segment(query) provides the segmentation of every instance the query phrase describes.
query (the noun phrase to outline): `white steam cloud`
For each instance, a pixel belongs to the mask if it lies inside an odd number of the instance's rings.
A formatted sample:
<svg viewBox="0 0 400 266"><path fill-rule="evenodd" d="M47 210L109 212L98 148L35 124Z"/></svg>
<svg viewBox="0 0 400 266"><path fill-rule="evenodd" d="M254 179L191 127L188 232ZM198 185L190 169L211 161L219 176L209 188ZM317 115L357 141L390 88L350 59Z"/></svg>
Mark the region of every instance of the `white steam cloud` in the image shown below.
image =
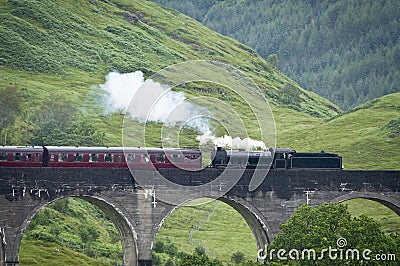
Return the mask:
<svg viewBox="0 0 400 266"><path fill-rule="evenodd" d="M206 118L210 113L206 108L198 106L188 101L183 92L176 92L150 79L145 80L142 71L138 71L131 73L121 74L117 72L110 72L106 77L106 82L98 86L109 94L108 102L114 109L127 111L131 117L141 122L151 121L152 122L161 122L168 126L173 126L177 124L181 126L186 125L198 129L203 135L196 137L201 146L211 142L217 146L226 148L251 150L256 149L266 150L264 142L255 140L248 138L241 139L238 137L233 138L229 136L220 137L216 137L211 134L210 126Z"/></svg>
<svg viewBox="0 0 400 266"><path fill-rule="evenodd" d="M223 147L227 149L234 149L255 150L266 150L267 148L264 142L262 141L254 140L250 138L246 138L242 139L238 137L233 138L230 136L217 137L208 135L204 134L206 135L199 136L195 138L200 142L200 145L204 145L207 143L211 142L215 145L219 147Z"/></svg>
<svg viewBox="0 0 400 266"><path fill-rule="evenodd" d="M177 124L186 125L196 128L203 134L209 133L210 131L208 122L203 118L210 112L205 108L203 108L189 102L183 92L175 92L160 84L149 79L145 81L142 71L138 71L131 73L121 74L117 72L111 72L106 77L106 82L99 87L109 94L108 102L114 109L127 111L131 117L141 122L151 121L164 123L168 126L172 126ZM134 102L130 102L134 96Z"/></svg>
<svg viewBox="0 0 400 266"><path fill-rule="evenodd" d="M117 72L110 72L106 77L106 82L99 87L109 94L108 103L110 105L117 110L126 110L134 94L142 85L144 82L143 72L139 71L135 71L137 72L121 74Z"/></svg>

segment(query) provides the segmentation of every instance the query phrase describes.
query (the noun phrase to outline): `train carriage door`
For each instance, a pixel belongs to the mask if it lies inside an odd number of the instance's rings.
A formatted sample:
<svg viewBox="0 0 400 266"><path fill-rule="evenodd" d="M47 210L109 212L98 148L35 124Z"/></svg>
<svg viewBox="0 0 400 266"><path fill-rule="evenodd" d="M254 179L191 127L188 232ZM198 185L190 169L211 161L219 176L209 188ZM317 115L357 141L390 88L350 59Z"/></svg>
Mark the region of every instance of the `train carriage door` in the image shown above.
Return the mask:
<svg viewBox="0 0 400 266"><path fill-rule="evenodd" d="M47 148L43 146L43 167L48 167L48 158L49 160L48 156L49 157L48 155L49 153Z"/></svg>

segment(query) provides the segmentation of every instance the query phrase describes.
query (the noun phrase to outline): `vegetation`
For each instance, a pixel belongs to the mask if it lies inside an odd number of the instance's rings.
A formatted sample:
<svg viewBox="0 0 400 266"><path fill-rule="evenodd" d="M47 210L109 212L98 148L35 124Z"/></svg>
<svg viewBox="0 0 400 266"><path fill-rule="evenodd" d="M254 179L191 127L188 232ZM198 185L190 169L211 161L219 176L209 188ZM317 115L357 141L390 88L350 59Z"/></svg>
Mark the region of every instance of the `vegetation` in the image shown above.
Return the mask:
<svg viewBox="0 0 400 266"><path fill-rule="evenodd" d="M288 221L281 225L282 232L275 237L273 243L268 248L266 259L272 261L271 265L314 265L359 265L364 259L362 256L364 250L368 249L372 251L368 255L369 258L368 265L382 265L381 261L375 260L376 254L394 254L397 259L400 254L399 243L400 245L400 235L396 234L386 235L380 228L379 224L372 219L362 215L358 217L352 217L348 211L346 205L334 204L323 204L314 208L304 205L297 209L293 215ZM289 259L287 261L279 261L279 256L275 252L271 258L271 251L277 251L281 249L286 250L285 254L280 255ZM396 259L385 261L385 265L397 265ZM311 252L302 257L303 250L315 250L315 255ZM346 251L350 249L357 249L359 253L350 254ZM294 252L290 253L292 249L299 251L299 253ZM327 251L330 247L336 250ZM299 259L290 259L298 256ZM340 255L342 249L344 253Z"/></svg>
<svg viewBox="0 0 400 266"><path fill-rule="evenodd" d="M281 55L269 56L268 63L249 47L214 32L176 11L164 9L149 1L110 0L70 1L0 0L0 143L10 145L97 145L120 146L123 112L109 111L103 106L104 94L97 84L103 84L105 75L111 71L127 72L142 71L146 77L171 64L191 60L203 59L224 62L241 70L254 80L271 103L277 127L277 144L305 151L320 149L343 154L345 167L349 169L398 169L400 155L397 151L400 137L398 125L399 93L383 97L343 113L338 107L322 97L307 91L285 76L275 67L284 61ZM21 265L42 265L47 264L84 265L83 259L88 265L120 265L122 260L120 242L115 229L102 213L91 205L81 200L67 199L54 203L40 212L33 220L22 242L21 251ZM212 254L223 263L252 264L242 261L242 251L246 260L254 260L255 242L249 228L234 210L221 203L217 207L206 205L179 208L167 219L157 238L154 258L164 265L183 262L184 257L213 264ZM188 98L202 95L215 97L231 105L244 119L250 130L254 130L254 122L240 96L232 93L221 98L220 86L214 84L194 83L175 88L185 92ZM161 123L149 123L146 130L151 144L159 146ZM195 139L199 132L190 128L185 131L184 145L197 146ZM192 233L192 242L187 238L191 228L205 217L209 217L199 230ZM234 227L235 234L223 229L232 228L232 219L238 222ZM375 158L377 153L386 155Z"/></svg>
<svg viewBox="0 0 400 266"><path fill-rule="evenodd" d="M399 30L400 3L394 0L376 1L367 0L351 1L313 1L278 1L270 0L254 1L246 0L242 1L200 0L185 1L173 0L153 0L156 2L184 13L196 19L217 32L232 37L253 48L268 61L279 66L284 73L299 83L302 87L320 94L346 110L373 99L400 90L400 70L398 62L400 58Z"/></svg>
<svg viewBox="0 0 400 266"><path fill-rule="evenodd" d="M122 265L122 249L119 235L114 225L105 215L100 209L80 199L76 199L66 198L52 203L37 214L30 224L28 229L23 239L21 249L21 265L36 265L51 264L52 260L57 261L58 258L61 264L70 265L80 265L80 260L90 262L95 264L95 260L103 265ZM74 261L69 258L66 262L64 256L75 253L78 259ZM49 250L50 252L47 259L39 257L42 252L47 253ZM40 247L44 247L45 251L37 252Z"/></svg>
<svg viewBox="0 0 400 266"><path fill-rule="evenodd" d="M86 256L80 252L76 252L70 249L56 244L52 242L44 241L28 240L24 240L22 247L21 245L20 253L24 255L20 259L20 265L38 266L49 265L74 266L95 266L122 265L122 263L116 264L112 264L93 258Z"/></svg>
<svg viewBox="0 0 400 266"><path fill-rule="evenodd" d="M289 106L299 111L319 117L328 117L338 113L338 108L322 98L303 90L256 54L249 48L229 38L225 38L177 12L167 11L148 1L140 1L134 2L121 0L109 1L85 1L75 5L70 1L36 1L32 0L14 1L1 0L0 30L3 37L0 42L0 70L2 77L0 81L0 91L11 86L21 98L20 115L15 118L15 123L2 124L0 135L5 140L6 131L9 136L5 144L16 145L38 143L37 128L54 125L40 125L62 118L65 129L69 128L68 121L80 120L95 127L100 135L105 134L104 145L120 145L120 128L121 116L106 111L103 104L104 93L95 85L104 83L104 77L109 71L130 72L141 70L147 77L166 66L183 61L201 59L227 62L253 78L260 87L273 102L283 107L287 103L281 101L280 89L289 84L295 88L293 92L301 96L301 102ZM52 111L59 112L51 117L43 116L50 108L61 108ZM66 135L70 140L75 136ZM195 91L189 90L189 95ZM42 117L50 120L43 121Z"/></svg>

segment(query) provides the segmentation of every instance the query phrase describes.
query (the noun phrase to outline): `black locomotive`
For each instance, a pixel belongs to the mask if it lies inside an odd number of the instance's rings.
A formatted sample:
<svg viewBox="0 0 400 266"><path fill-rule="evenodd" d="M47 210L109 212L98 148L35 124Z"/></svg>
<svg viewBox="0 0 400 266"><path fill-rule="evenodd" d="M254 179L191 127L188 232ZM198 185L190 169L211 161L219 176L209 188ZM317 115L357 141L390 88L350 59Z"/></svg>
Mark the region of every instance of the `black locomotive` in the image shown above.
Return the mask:
<svg viewBox="0 0 400 266"><path fill-rule="evenodd" d="M286 148L271 148L266 151L256 151L234 150L226 150L219 146L214 153L211 165L215 168L224 168L228 167L237 168L257 168L262 167L266 168L269 167L275 169L299 169L297 168L306 169L343 169L342 162L342 157L336 154L326 152L322 151L318 153L311 153L299 152Z"/></svg>

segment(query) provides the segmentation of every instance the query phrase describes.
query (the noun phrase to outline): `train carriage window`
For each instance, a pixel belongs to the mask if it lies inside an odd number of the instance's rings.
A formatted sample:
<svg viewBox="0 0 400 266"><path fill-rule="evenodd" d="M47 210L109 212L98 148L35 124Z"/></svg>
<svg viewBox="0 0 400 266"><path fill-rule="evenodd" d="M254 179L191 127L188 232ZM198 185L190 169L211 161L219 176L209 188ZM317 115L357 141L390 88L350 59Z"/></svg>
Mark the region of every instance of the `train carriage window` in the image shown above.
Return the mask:
<svg viewBox="0 0 400 266"><path fill-rule="evenodd" d="M123 156L121 154L117 154L119 155L116 155L117 162L122 162L123 160Z"/></svg>
<svg viewBox="0 0 400 266"><path fill-rule="evenodd" d="M14 158L13 156L14 161L22 161L22 154L20 153L14 153Z"/></svg>
<svg viewBox="0 0 400 266"><path fill-rule="evenodd" d="M31 161L32 158L32 154L28 153L27 152L25 160L27 161Z"/></svg>
<svg viewBox="0 0 400 266"><path fill-rule="evenodd" d="M53 162L55 161L55 154L51 154L50 157L50 161Z"/></svg>
<svg viewBox="0 0 400 266"><path fill-rule="evenodd" d="M127 161L128 163L132 163L136 161L135 154L128 154L127 157Z"/></svg>
<svg viewBox="0 0 400 266"><path fill-rule="evenodd" d="M197 159L197 156L194 154L185 154L185 159L184 157L185 161L188 160L193 160Z"/></svg>
<svg viewBox="0 0 400 266"><path fill-rule="evenodd" d="M33 160L35 161L33 162L39 162L40 160L40 154L39 153L35 153L34 156Z"/></svg>
<svg viewBox="0 0 400 266"><path fill-rule="evenodd" d="M165 163L165 154L157 154L155 159L156 161L156 163Z"/></svg>
<svg viewBox="0 0 400 266"><path fill-rule="evenodd" d="M83 154L79 153L76 153L74 156L74 162L83 162Z"/></svg>
<svg viewBox="0 0 400 266"><path fill-rule="evenodd" d="M66 153L59 153L58 156L58 162L67 162L68 160L68 154Z"/></svg>
<svg viewBox="0 0 400 266"><path fill-rule="evenodd" d="M0 153L0 161L7 161L8 160L8 156L7 153Z"/></svg>
<svg viewBox="0 0 400 266"><path fill-rule="evenodd" d="M113 158L113 154L105 154L104 161L107 162L113 162L114 161Z"/></svg>
<svg viewBox="0 0 400 266"><path fill-rule="evenodd" d="M90 154L89 157L89 162L98 162L99 158L99 155L97 154Z"/></svg>
<svg viewBox="0 0 400 266"><path fill-rule="evenodd" d="M175 163L179 163L180 161L180 155L176 154L172 154L170 158L171 162Z"/></svg>
<svg viewBox="0 0 400 266"><path fill-rule="evenodd" d="M147 154L145 154L141 156L141 159L142 163L149 163L150 161L150 156Z"/></svg>

